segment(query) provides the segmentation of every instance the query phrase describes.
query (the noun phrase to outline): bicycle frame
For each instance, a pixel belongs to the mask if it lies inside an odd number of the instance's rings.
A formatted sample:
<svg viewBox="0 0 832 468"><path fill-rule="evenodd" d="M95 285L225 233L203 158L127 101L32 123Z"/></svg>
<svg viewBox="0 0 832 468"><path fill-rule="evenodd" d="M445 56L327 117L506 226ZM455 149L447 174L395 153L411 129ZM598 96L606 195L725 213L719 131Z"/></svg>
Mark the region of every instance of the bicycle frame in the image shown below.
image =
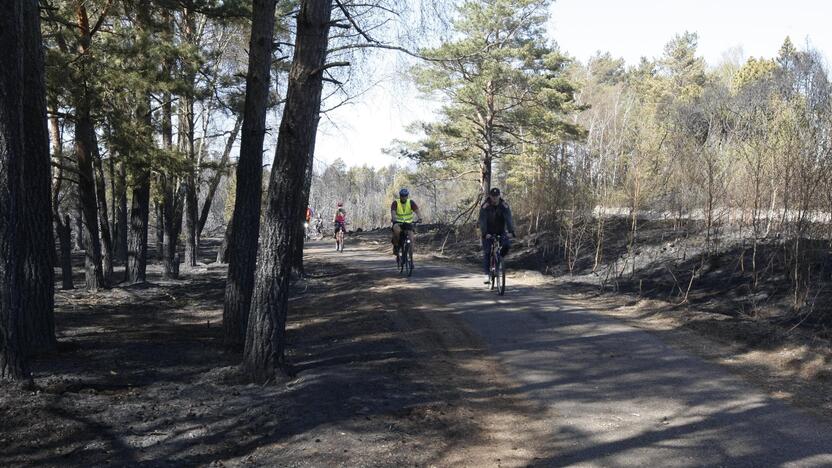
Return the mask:
<svg viewBox="0 0 832 468"><path fill-rule="evenodd" d="M500 252L502 248L503 240L503 235L496 235L492 237L490 260L489 264L490 268L491 284L491 289L497 287L499 295L503 295L505 291L505 270L502 261L502 256Z"/></svg>

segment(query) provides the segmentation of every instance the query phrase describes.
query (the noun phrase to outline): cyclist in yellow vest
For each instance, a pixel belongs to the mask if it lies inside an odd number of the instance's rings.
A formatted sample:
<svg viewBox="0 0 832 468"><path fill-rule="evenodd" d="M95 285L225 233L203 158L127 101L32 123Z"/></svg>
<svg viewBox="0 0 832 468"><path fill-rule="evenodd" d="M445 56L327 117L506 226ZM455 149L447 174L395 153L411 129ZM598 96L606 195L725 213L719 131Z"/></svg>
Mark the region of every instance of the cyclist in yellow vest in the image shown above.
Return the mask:
<svg viewBox="0 0 832 468"><path fill-rule="evenodd" d="M399 245L399 236L403 230L412 231L412 222L421 222L421 217L418 206L413 200L409 199L409 190L403 187L399 192L399 198L393 201L390 208L391 212L392 230L393 234L392 241L395 255L397 253Z"/></svg>

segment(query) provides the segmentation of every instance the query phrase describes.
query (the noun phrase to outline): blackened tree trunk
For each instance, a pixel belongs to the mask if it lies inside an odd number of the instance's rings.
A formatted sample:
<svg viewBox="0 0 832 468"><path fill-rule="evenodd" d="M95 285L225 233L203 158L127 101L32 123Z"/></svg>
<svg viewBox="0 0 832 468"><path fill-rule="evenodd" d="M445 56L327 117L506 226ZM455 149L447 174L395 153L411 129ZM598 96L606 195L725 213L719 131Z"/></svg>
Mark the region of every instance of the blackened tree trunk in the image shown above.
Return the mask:
<svg viewBox="0 0 832 468"><path fill-rule="evenodd" d="M261 235L262 248L258 255L256 280L246 338L243 362L244 373L255 382L265 382L274 378L277 368L284 366L285 332L289 293L289 277L292 261L292 249L303 202L302 195L304 179L314 146L321 103L322 75L325 68L332 4L330 0L305 0L301 4L297 20L297 31L293 61L289 76L286 102L280 126L274 166L270 179L267 209Z"/></svg>
<svg viewBox="0 0 832 468"><path fill-rule="evenodd" d="M95 168L95 186L98 209L99 222L102 250L102 262L104 278L107 285L111 285L112 283L114 250L110 227L106 194L106 183L104 175L103 165L98 145L97 137L94 132L88 138L91 143L93 161Z"/></svg>
<svg viewBox="0 0 832 468"><path fill-rule="evenodd" d="M86 288L90 290L96 290L100 287L106 287L102 266L102 256L98 225L99 225L91 146L93 142L88 139L94 132L86 96L77 96L75 135L75 148L79 181L78 185L80 206L83 217L85 260L85 274Z"/></svg>
<svg viewBox="0 0 832 468"><path fill-rule="evenodd" d="M146 270L148 250L148 229L150 202L150 184L151 170L148 162L140 158L134 167L134 186L132 190L132 200L130 216L130 230L126 271L126 279L131 284L146 282ZM144 122L144 130L148 135L147 141L152 141L152 120L150 102L150 96L148 95L145 102L138 106L136 113L137 120Z"/></svg>
<svg viewBox="0 0 832 468"><path fill-rule="evenodd" d="M164 210L162 201L158 199L155 204L156 224L156 248L159 261L163 261L165 257L164 242L164 235L165 231L164 226ZM160 182L158 186L164 186ZM161 179L157 179L158 183Z"/></svg>
<svg viewBox="0 0 832 468"><path fill-rule="evenodd" d="M54 317L54 238L52 228L52 208L51 165L46 108L46 91L44 77L44 62L38 4L37 0L24 0L23 5L24 44L23 59L24 83L23 107L24 142L26 155L24 159L22 186L24 221L24 253L22 295L23 322L22 337L27 352L49 352L56 348Z"/></svg>
<svg viewBox="0 0 832 468"><path fill-rule="evenodd" d="M194 143L194 118L193 111L194 105L193 98L189 96L180 97L182 111L179 116L180 120L180 138L184 138L182 148L188 157L189 163L188 170L184 178L185 210L185 268L191 268L196 266L198 255L197 227L198 219L198 198L197 175L198 171Z"/></svg>
<svg viewBox="0 0 832 468"><path fill-rule="evenodd" d="M61 217L60 202L60 196L64 180L63 174L64 170L63 144L61 134L59 121L54 108L49 117L49 123L50 139L52 143L54 159L57 161L58 167L52 194L52 210L55 229L59 241L61 272L62 270L62 289L67 290L74 289L72 274L72 264L71 260L72 244L71 221L68 213Z"/></svg>
<svg viewBox="0 0 832 468"><path fill-rule="evenodd" d="M85 260L85 282L88 290L96 290L100 287L107 287L102 268L102 256L98 225L99 225L94 173L93 169L94 157L98 150L92 147L97 144L95 140L95 132L90 110L92 90L83 78L77 85L73 96L75 103L76 116L75 135L75 148L79 180L79 202L83 216ZM92 34L87 14L85 3L78 3L76 9L79 33L79 43L82 54L86 54L91 43ZM83 55L79 63L83 66L87 55Z"/></svg>
<svg viewBox="0 0 832 468"><path fill-rule="evenodd" d="M179 275L180 258L177 252L183 217L183 209L184 191L181 186L175 187L175 181L167 181L164 211L165 215L164 232L164 242L165 256L163 260L163 265L164 277L170 279L176 279Z"/></svg>
<svg viewBox="0 0 832 468"><path fill-rule="evenodd" d="M128 283L132 284L146 282L147 247L150 194L150 172L148 168L138 168L135 177L135 185L132 190L132 201L130 215L130 232L128 250L128 257L126 273Z"/></svg>
<svg viewBox="0 0 832 468"><path fill-rule="evenodd" d="M231 348L239 348L244 342L254 283L255 265L257 257L262 191L262 155L269 87L276 0L253 0L252 26L249 50L249 59L242 129L241 144L236 175L237 179L235 204L229 228L233 237L228 245L229 266L224 300L223 321L225 345Z"/></svg>
<svg viewBox="0 0 832 468"><path fill-rule="evenodd" d="M192 171L186 176L184 185L185 199L185 233L186 241L184 262L187 268L191 268L197 266L198 252L197 221L198 213L198 195L196 187L196 180Z"/></svg>
<svg viewBox="0 0 832 468"><path fill-rule="evenodd" d="M59 241L62 285L62 290L69 290L74 289L71 253L72 249L71 242L71 227L69 215L64 215L63 223L58 219L55 224Z"/></svg>
<svg viewBox="0 0 832 468"><path fill-rule="evenodd" d="M295 277L301 278L305 275L303 257L305 242L306 229L303 223L298 222L298 232L295 239L295 245L293 249L292 262L292 272ZM304 178L302 197L303 204L299 205L298 220L305 219L305 212L309 204L314 158L314 152L310 152L306 172ZM312 148L316 147L313 139Z"/></svg>
<svg viewBox="0 0 832 468"><path fill-rule="evenodd" d="M199 240L197 230L199 210L198 199L200 162L198 160L195 147L195 117L194 113L196 69L187 65L182 67L184 72L182 78L186 85L185 92L179 97L180 148L187 156L189 164L184 178L185 200L185 257L184 261L186 268L191 268L196 266L198 259ZM187 7L182 9L179 24L179 30L182 41L198 48L200 41L197 31L194 12Z"/></svg>
<svg viewBox="0 0 832 468"><path fill-rule="evenodd" d="M229 260L229 245L232 240L232 225L233 219L231 219L226 226L225 235L224 233L223 241L220 246L218 250L216 262L222 264L227 264Z"/></svg>
<svg viewBox="0 0 832 468"><path fill-rule="evenodd" d="M206 224L216 192L222 177L225 172L232 149L242 124L242 118L238 115L231 133L228 138L220 161L218 167L209 184L205 199L199 217L196 235L199 240Z"/></svg>
<svg viewBox="0 0 832 468"><path fill-rule="evenodd" d="M22 178L24 153L23 115L23 9L20 1L12 1L10 5L6 5L0 19L0 55L3 65L0 69L0 382L25 379L27 373L26 364L19 326L22 310L21 288L22 284L22 242L24 217L22 211L24 201L20 183Z"/></svg>
<svg viewBox="0 0 832 468"><path fill-rule="evenodd" d="M177 177L170 170L162 174L160 182L162 190L164 222L163 244L164 248L163 265L164 277L168 279L178 278L179 272L179 258L177 254L178 240L182 222L182 203L183 198ZM168 151L173 151L173 133L171 95L166 92L163 96L161 129L163 148ZM172 70L173 64L166 64L167 70Z"/></svg>
<svg viewBox="0 0 832 468"><path fill-rule="evenodd" d="M118 164L118 171L115 177L115 193L113 198L116 200L115 219L116 217L115 228L115 247L116 257L123 262L126 261L128 248L128 211L127 206L128 202L127 191L127 176L126 163L123 161Z"/></svg>
<svg viewBox="0 0 832 468"><path fill-rule="evenodd" d="M76 234L74 238L75 243L74 247L76 251L84 250L84 247L86 243L84 237L83 210L79 202L76 207L77 208L74 220L76 228L75 230Z"/></svg>

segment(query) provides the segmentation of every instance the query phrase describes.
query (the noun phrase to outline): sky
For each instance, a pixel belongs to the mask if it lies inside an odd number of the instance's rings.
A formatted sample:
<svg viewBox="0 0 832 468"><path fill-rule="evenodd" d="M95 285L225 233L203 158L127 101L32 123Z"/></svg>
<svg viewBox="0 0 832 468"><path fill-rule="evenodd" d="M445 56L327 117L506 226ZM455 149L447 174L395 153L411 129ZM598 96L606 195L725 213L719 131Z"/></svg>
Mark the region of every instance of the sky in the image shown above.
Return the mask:
<svg viewBox="0 0 832 468"><path fill-rule="evenodd" d="M789 36L799 49L808 44L824 53L828 65L832 56L832 28L828 23L832 9L832 2L825 0L585 0L558 0L552 7L550 20L547 26L549 36L558 43L561 51L583 62L597 51L607 51L633 65L643 56L652 58L661 55L664 45L676 34L686 31L696 32L699 36L699 53L711 66L719 63L726 51L740 47L745 57L772 57L776 54L785 37ZM316 160L329 164L339 157L349 165L367 165L375 167L405 163L381 152L395 139L408 139L407 125L416 120L431 120L439 104L422 96L407 82L407 78L386 62L388 55L377 59L378 85L352 102L329 113L322 121L316 145Z"/></svg>

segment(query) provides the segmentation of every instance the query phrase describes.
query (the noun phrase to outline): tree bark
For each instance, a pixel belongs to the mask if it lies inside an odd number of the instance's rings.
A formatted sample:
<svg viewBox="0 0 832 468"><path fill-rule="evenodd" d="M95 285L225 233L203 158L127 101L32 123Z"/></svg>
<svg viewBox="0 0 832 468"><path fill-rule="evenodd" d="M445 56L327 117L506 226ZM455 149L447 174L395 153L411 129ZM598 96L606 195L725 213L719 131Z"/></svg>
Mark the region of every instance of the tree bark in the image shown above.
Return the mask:
<svg viewBox="0 0 832 468"><path fill-rule="evenodd" d="M177 279L179 274L179 259L177 255L178 241L182 223L182 196L178 179L170 170L161 175L160 182L162 193L162 209L164 217L163 230L163 276L168 279ZM173 112L170 93L164 93L163 98L161 130L162 128L162 143L165 150L173 152L173 135L172 118ZM172 73L173 64L166 64L167 70Z"/></svg>
<svg viewBox="0 0 832 468"><path fill-rule="evenodd" d="M64 163L63 150L63 145L58 118L54 111L50 112L49 123L50 139L52 143L54 159L58 162L58 171L52 194L52 211L55 229L59 241L62 284L62 289L67 290L74 289L72 274L72 264L71 260L72 244L71 221L69 215L65 214L62 220L60 208L60 196L63 185L63 167Z"/></svg>
<svg viewBox="0 0 832 468"><path fill-rule="evenodd" d="M94 132L86 138L91 142L92 155L95 172L95 186L102 250L102 263L105 282L108 286L112 284L113 266L113 244L110 227L106 194L106 186L102 161L98 146L97 137Z"/></svg>
<svg viewBox="0 0 832 468"><path fill-rule="evenodd" d="M306 230L303 222L298 221L298 232L295 238L295 245L293 249L292 260L292 274L297 278L301 278L305 275L303 258ZM314 151L309 153L309 159L307 162L307 169L304 178L304 182L302 196L302 202L299 206L299 211L296 219L301 220L305 220L305 213L306 209L309 205L314 159ZM315 148L315 141L313 140L311 148ZM313 138L317 137L314 134Z"/></svg>
<svg viewBox="0 0 832 468"><path fill-rule="evenodd" d="M84 237L83 210L79 201L76 207L76 211L74 220L76 228L76 234L74 238L75 244L74 248L77 252L83 250L86 243ZM80 189L78 188L76 183L76 188L80 194Z"/></svg>
<svg viewBox="0 0 832 468"><path fill-rule="evenodd" d="M128 244L128 217L127 176L127 171L125 162L123 161L118 164L118 171L115 178L115 193L113 198L117 200L115 218L116 216L115 231L115 245L116 257L123 262L127 260Z"/></svg>
<svg viewBox="0 0 832 468"><path fill-rule="evenodd" d="M79 180L78 186L80 207L83 216L86 288L90 290L96 290L100 287L107 287L102 268L102 256L98 225L98 214L93 171L92 152L91 147L92 143L89 139L89 135L94 133L92 126L88 104L85 96L77 96L75 136L75 148Z"/></svg>
<svg viewBox="0 0 832 468"><path fill-rule="evenodd" d="M216 262L222 264L227 264L229 260L229 245L232 239L232 219L228 222L224 236L223 241L218 249Z"/></svg>
<svg viewBox="0 0 832 468"><path fill-rule="evenodd" d="M184 138L184 149L188 157L189 165L187 172L184 178L185 216L185 267L191 268L196 266L198 254L197 227L198 208L197 167L194 144L193 99L188 96L181 97L183 110L180 114L180 131Z"/></svg>
<svg viewBox="0 0 832 468"><path fill-rule="evenodd" d="M132 200L130 216L130 231L126 272L126 280L131 284L146 282L146 270L148 250L148 230L150 203L150 184L151 170L148 163L140 160L134 168L134 186L132 190ZM144 130L148 136L152 136L152 120L150 102L151 96L147 95L136 110L136 119L145 122ZM147 139L152 142L152 137Z"/></svg>
<svg viewBox="0 0 832 468"><path fill-rule="evenodd" d="M262 156L269 88L276 0L253 0L252 26L249 50L249 61L243 117L240 154L238 161L235 205L229 227L232 238L228 245L228 256L229 266L226 285L223 315L224 337L225 345L230 348L239 348L244 343L253 289L261 211L262 185Z"/></svg>
<svg viewBox="0 0 832 468"><path fill-rule="evenodd" d="M289 274L292 262L292 248L297 231L298 215L303 207L302 191L311 153L313 153L321 103L322 77L326 59L332 4L330 0L307 0L302 2L297 19L297 31L294 56L289 76L286 102L280 126L274 166L270 179L268 204L261 239L262 248L258 254L256 281L247 331L243 363L244 373L255 382L265 382L274 378L277 368L285 365L285 331L289 293Z"/></svg>
<svg viewBox="0 0 832 468"><path fill-rule="evenodd" d="M37 0L24 0L22 4L24 17L23 84L23 116L25 153L22 184L24 223L24 253L22 299L23 320L22 337L27 352L51 352L57 347L54 319L54 237L52 229L52 208L51 163L46 113L46 90L44 78L44 62L38 4Z"/></svg>
<svg viewBox="0 0 832 468"><path fill-rule="evenodd" d="M28 374L19 325L22 312L22 258L21 251L24 217L22 210L24 201L21 186L24 156L23 113L23 35L23 7L20 1L12 1L0 16L0 55L3 65L0 69L0 382L25 379Z"/></svg>
<svg viewBox="0 0 832 468"><path fill-rule="evenodd" d="M164 241L164 236L165 230L164 226L165 220L164 210L162 201L157 200L155 204L156 226L156 245L157 257L160 262L164 261L165 256ZM164 189L163 184L159 183L158 185ZM158 182L162 179L156 178L157 182Z"/></svg>
<svg viewBox="0 0 832 468"><path fill-rule="evenodd" d="M181 230L183 215L183 205L184 191L181 186L176 187L176 181L171 177L167 177L163 183L164 185L163 190L165 194L164 207L165 220L164 225L164 243L165 255L163 262L164 277L168 279L176 279L179 275L179 270L180 260L177 252L179 235Z"/></svg>
<svg viewBox="0 0 832 468"><path fill-rule="evenodd" d="M93 168L94 149L92 147L95 143L94 137L95 133L90 110L91 92L86 81L79 82L73 96L76 110L75 141L76 158L79 172L79 201L83 217L85 260L85 281L87 290L96 290L100 287L107 287L102 268L102 256L98 225L98 215ZM82 54L87 52L91 41L91 35L86 9L83 3L78 3L76 11L80 36L79 41Z"/></svg>
<svg viewBox="0 0 832 468"><path fill-rule="evenodd" d="M63 224L59 221L56 222L56 231L58 236L60 249L60 254L62 286L62 290L69 290L74 289L72 264L71 255L71 227L69 215L65 215Z"/></svg>
<svg viewBox="0 0 832 468"><path fill-rule="evenodd" d="M128 258L126 272L128 283L132 284L146 282L147 247L150 193L150 173L149 168L138 168L135 177L135 185L132 190L132 202L130 216L130 232L128 250Z"/></svg>

